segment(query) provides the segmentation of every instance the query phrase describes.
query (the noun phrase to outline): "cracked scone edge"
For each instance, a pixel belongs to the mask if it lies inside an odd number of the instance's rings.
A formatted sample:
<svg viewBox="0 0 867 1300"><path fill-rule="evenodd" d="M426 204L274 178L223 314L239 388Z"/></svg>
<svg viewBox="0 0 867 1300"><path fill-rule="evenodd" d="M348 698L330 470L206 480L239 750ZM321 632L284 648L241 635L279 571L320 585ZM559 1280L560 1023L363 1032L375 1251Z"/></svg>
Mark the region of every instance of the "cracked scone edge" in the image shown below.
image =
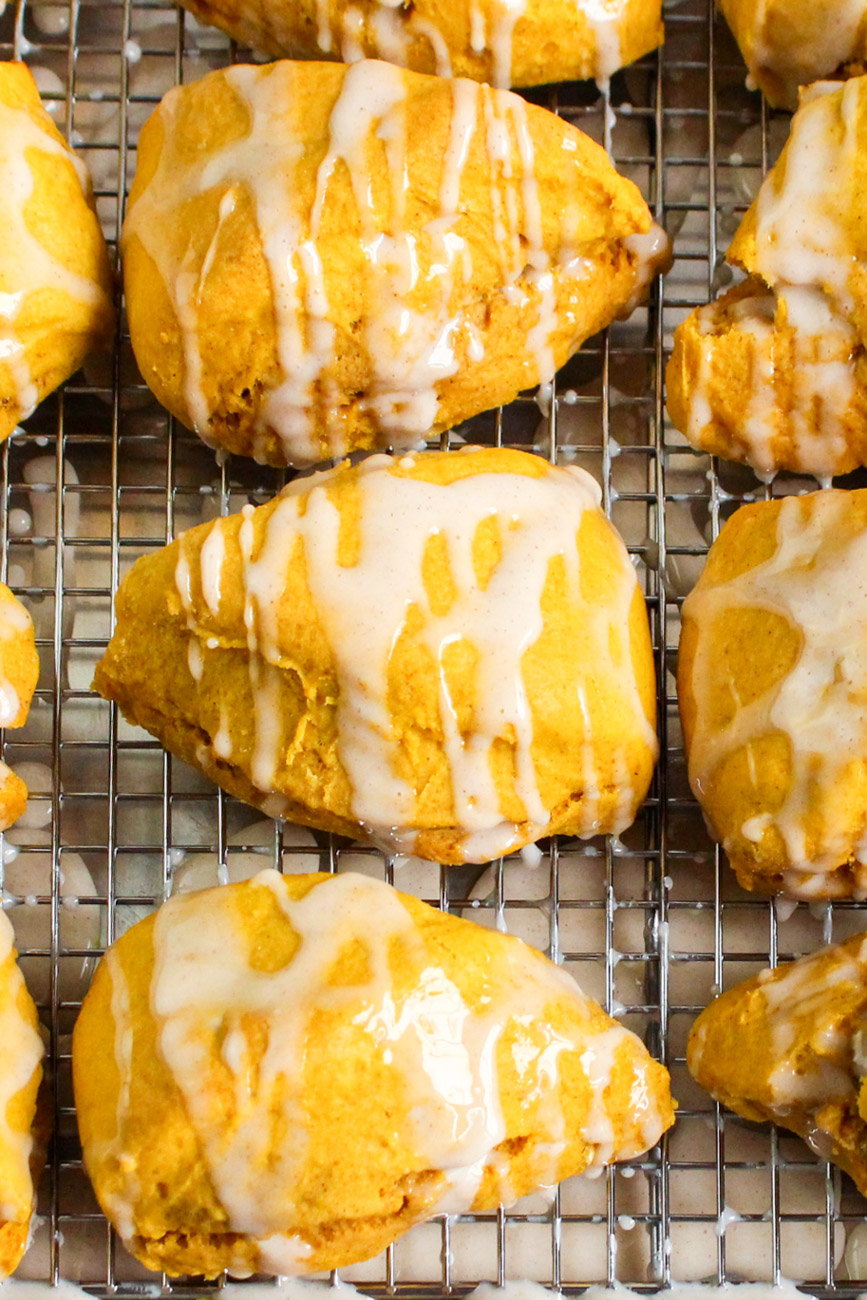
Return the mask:
<svg viewBox="0 0 867 1300"><path fill-rule="evenodd" d="M125 285L132 342L141 372L163 405L210 444L272 464L311 464L358 449L408 448L553 376L584 339L638 303L669 250L635 185L617 174L603 149L560 118L511 94L464 80L443 80L368 61L348 66L282 62L262 68L239 65L168 93L144 126L123 235Z"/></svg>
<svg viewBox="0 0 867 1300"><path fill-rule="evenodd" d="M666 371L667 406L673 422L695 448L750 464L761 477L782 469L811 474L823 481L863 464L867 455L867 277L861 264L867 254L858 215L867 187L867 160L862 123L867 107L867 78L861 76L836 87L823 83L811 89L794 119L785 148L740 225L726 256L731 264L747 272L747 280L703 308L696 308L675 331L674 349Z"/></svg>
<svg viewBox="0 0 867 1300"><path fill-rule="evenodd" d="M293 482L275 502L192 530L163 551L138 561L118 592L116 632L95 674L95 688L171 749L225 788L268 812L446 863L488 860L545 835L620 832L632 822L647 789L657 753L654 672L646 610L632 564L619 537L599 508L599 488L589 476L510 449L472 449L397 459L380 456Z"/></svg>
<svg viewBox="0 0 867 1300"><path fill-rule="evenodd" d="M355 874L282 876L270 869L244 884L175 897L108 949L73 1032L73 1077L85 1163L103 1207L134 1254L149 1266L177 1273L317 1272L375 1255L410 1226L444 1210L492 1208L569 1174L646 1151L674 1120L667 1073L634 1035L610 1019L563 971L520 941L437 911L378 882Z"/></svg>
<svg viewBox="0 0 867 1300"><path fill-rule="evenodd" d="M687 1046L687 1066L697 1083L723 1104L750 1121L771 1120L805 1138L815 1153L840 1165L855 1181L862 1195L867 1195L867 1077L867 1066L857 1034L863 1030L867 1001L867 936L861 933L840 944L758 974L719 995L694 1022Z"/></svg>

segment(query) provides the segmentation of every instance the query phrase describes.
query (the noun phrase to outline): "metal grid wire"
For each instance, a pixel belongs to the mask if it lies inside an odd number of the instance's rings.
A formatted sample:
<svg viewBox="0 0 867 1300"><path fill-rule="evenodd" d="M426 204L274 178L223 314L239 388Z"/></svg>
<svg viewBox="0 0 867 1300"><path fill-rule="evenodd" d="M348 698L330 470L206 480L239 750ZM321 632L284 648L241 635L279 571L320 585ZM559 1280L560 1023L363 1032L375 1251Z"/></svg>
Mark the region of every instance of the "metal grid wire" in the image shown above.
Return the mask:
<svg viewBox="0 0 867 1300"><path fill-rule="evenodd" d="M139 377L122 322L112 364L88 369L47 400L2 451L1 575L28 604L36 625L42 674L27 728L4 735L3 758L23 771L34 793L25 818L3 840L3 882L27 980L52 1031L50 1061L55 1081L55 1136L40 1194L38 1225L20 1277L78 1280L97 1295L140 1295L146 1282L185 1295L203 1290L150 1275L126 1254L102 1218L81 1165L70 1079L70 1032L101 949L167 897L177 872L242 866L249 851L285 870L368 869L449 911L504 925L565 963L582 985L641 1035L670 1068L681 1108L674 1133L649 1154L594 1181L570 1179L550 1200L530 1196L509 1211L446 1218L418 1227L373 1262L340 1272L369 1293L429 1296L523 1276L566 1289L617 1281L648 1290L682 1280L802 1280L814 1294L856 1294L866 1283L864 1204L847 1181L795 1139L723 1114L690 1082L683 1063L687 1028L717 987L860 928L857 906L784 909L743 894L708 838L687 784L674 690L679 608L723 519L746 499L816 487L788 476L765 488L748 471L693 453L663 419L663 363L675 324L726 281L721 254L784 139L789 121L744 89L744 69L730 36L706 0L670 0L665 49L616 76L603 94L583 83L527 92L602 141L675 239L676 263L647 306L586 345L547 390L463 425L450 439L507 444L587 467L603 483L604 505L632 552L647 596L659 673L662 760L645 808L621 840L551 841L534 870L517 858L482 869L403 865L304 829L257 824L257 814L214 789L88 691L92 672L109 636L116 585L135 559L195 523L269 499L284 481L279 473L236 458L223 463L157 405ZM25 58L57 123L91 168L102 225L115 251L140 127L168 87L245 55L162 0L17 0L0 15L0 59Z"/></svg>

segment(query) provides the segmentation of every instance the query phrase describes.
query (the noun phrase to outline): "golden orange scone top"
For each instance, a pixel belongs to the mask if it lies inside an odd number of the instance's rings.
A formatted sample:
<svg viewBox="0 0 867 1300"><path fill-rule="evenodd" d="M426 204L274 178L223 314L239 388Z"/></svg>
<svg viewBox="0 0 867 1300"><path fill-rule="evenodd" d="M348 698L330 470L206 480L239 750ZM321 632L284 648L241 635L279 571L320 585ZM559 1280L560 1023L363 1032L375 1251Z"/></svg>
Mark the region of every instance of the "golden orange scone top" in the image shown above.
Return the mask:
<svg viewBox="0 0 867 1300"><path fill-rule="evenodd" d="M477 448L394 459L380 456L295 481L270 504L198 527L167 548L137 562L118 591L116 631L95 676L95 688L120 704L124 714L230 792L270 813L442 862L484 861L550 833L593 835L630 825L647 790L656 757L654 668L645 606L627 550L599 507L599 488L589 476L514 450Z"/></svg>
<svg viewBox="0 0 867 1300"><path fill-rule="evenodd" d="M862 1194L867 1195L867 1163L864 1146L867 1135L867 1059L863 1037L864 1016L867 1009L867 938L862 933L838 945L764 972L722 993L697 1019L689 1036L687 1065L695 1080L715 1098L750 1121L771 1120L802 1135L817 1153L838 1163L855 1181Z"/></svg>
<svg viewBox="0 0 867 1300"><path fill-rule="evenodd" d="M867 896L867 714L867 600L862 567L867 561L867 490L822 492L745 506L732 516L711 549L703 576L684 604L678 668L678 694L691 783L712 833L724 846L741 884L749 889L804 898Z"/></svg>
<svg viewBox="0 0 867 1300"><path fill-rule="evenodd" d="M411 446L546 379L591 334L639 299L668 246L650 232L650 214L635 185L617 175L603 150L563 120L504 91L366 61L351 65L280 62L266 67L236 66L169 92L143 128L123 237L125 285L132 343L141 372L161 403L208 442L271 464L310 464L358 449Z"/></svg>
<svg viewBox="0 0 867 1300"><path fill-rule="evenodd" d="M667 1074L633 1034L617 1025L560 970L521 942L446 915L369 878L354 875L282 877L271 870L241 884L176 897L117 941L98 970L74 1031L72 1066L84 1160L101 1204L133 1253L150 1268L214 1276L223 1270L315 1273L375 1255L413 1224L448 1206L485 1209L586 1167L646 1150L673 1121Z"/></svg>
<svg viewBox="0 0 867 1300"><path fill-rule="evenodd" d="M374 0L292 0L185 0L185 6L202 22L213 24L247 45L279 57L356 59L362 57L386 59L419 72L471 78L499 86L523 86L595 77L602 79L657 47L663 38L660 0L611 0L603 8L583 0L528 0L508 8L494 0L418 0L411 6L385 6Z"/></svg>
<svg viewBox="0 0 867 1300"><path fill-rule="evenodd" d="M17 965L12 928L4 912L0 909L0 1278L6 1277L17 1267L26 1247L35 1195L31 1167L34 1157L32 1133L36 1121L37 1094L42 1077L43 1044L39 1034L37 1012Z"/></svg>
<svg viewBox="0 0 867 1300"><path fill-rule="evenodd" d="M0 360L0 439L5 439L44 397L78 369L89 352L110 342L114 321L110 272L104 239L97 219L87 172L63 140L42 104L30 71L22 63L0 62L0 245L0 293L16 304L4 327L9 343Z"/></svg>

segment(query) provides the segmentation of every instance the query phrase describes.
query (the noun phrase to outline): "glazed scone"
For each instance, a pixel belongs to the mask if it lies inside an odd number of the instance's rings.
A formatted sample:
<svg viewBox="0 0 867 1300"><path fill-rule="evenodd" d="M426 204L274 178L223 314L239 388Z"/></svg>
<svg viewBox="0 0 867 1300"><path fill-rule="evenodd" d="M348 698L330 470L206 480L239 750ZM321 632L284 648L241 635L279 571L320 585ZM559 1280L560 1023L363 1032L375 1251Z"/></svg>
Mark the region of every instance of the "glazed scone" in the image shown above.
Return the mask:
<svg viewBox="0 0 867 1300"><path fill-rule="evenodd" d="M566 122L506 91L404 71L374 60L351 65L282 62L265 67L235 66L169 92L143 129L123 237L125 286L132 344L143 376L163 405L211 444L273 464L310 464L357 449L411 446L552 376L583 340L638 301L669 245L633 184L617 175L603 150Z"/></svg>
<svg viewBox="0 0 867 1300"><path fill-rule="evenodd" d="M692 789L701 804L710 832L722 843L744 888L806 899L867 897L867 585L867 490L822 492L745 506L733 515L712 547L702 577L684 604L678 668L678 694Z"/></svg>
<svg viewBox="0 0 867 1300"><path fill-rule="evenodd" d="M373 1257L414 1223L441 1212L489 1209L572 1174L647 1151L674 1121L667 1073L636 1036L609 1018L565 973L523 942L445 914L367 877L353 874L282 876L270 869L243 883L177 896L121 937L100 965L75 1027L73 1045L74 1087L84 1161L101 1205L133 1254L150 1268L177 1274L315 1273Z"/></svg>
<svg viewBox="0 0 867 1300"><path fill-rule="evenodd" d="M117 592L115 633L95 675L94 688L119 704L125 716L228 791L266 812L443 863L484 862L545 835L617 833L631 823L649 785L656 755L654 671L645 604L627 551L599 507L600 491L590 476L511 449L472 449L402 458L378 456L295 481L269 504L199 526L169 546L137 561Z"/></svg>
<svg viewBox="0 0 867 1300"><path fill-rule="evenodd" d="M27 610L8 588L0 582L0 727L15 728L25 725L39 674L39 663L32 620ZM28 793L25 783L4 763L0 762L0 831L8 829L23 813Z"/></svg>
<svg viewBox="0 0 867 1300"><path fill-rule="evenodd" d="M674 350L666 374L668 410L674 423L694 447L749 464L763 477L784 469L830 478L867 463L867 241L861 215L867 191L867 157L863 124L867 117L867 76L841 84L816 87L795 116L787 145L742 222L726 258L749 274L747 280L707 306L695 310L675 331Z"/></svg>
<svg viewBox="0 0 867 1300"><path fill-rule="evenodd" d="M4 912L0 909L0 1278L6 1277L17 1267L26 1247L34 1205L35 1193L31 1165L34 1149L33 1130L37 1120L37 1095L42 1076L43 1043L38 1031L37 1012L16 962L12 927Z"/></svg>
<svg viewBox="0 0 867 1300"><path fill-rule="evenodd" d="M90 351L110 344L114 324L110 274L105 243L96 215L88 172L67 146L44 108L29 69L22 63L0 62L0 339L0 440L5 439L44 397L78 369Z"/></svg>
<svg viewBox="0 0 867 1300"><path fill-rule="evenodd" d="M829 78L849 65L867 59L867 3L863 0L755 0L718 0L737 41L753 82L774 106L792 108L797 106L799 88L819 80Z"/></svg>
<svg viewBox="0 0 867 1300"><path fill-rule="evenodd" d="M237 0L183 0L199 21L220 27L241 43L279 58L336 58L348 63L364 58L384 59L419 72L470 78L500 87L533 85L587 78L607 79L618 69L656 48L663 39L661 0L571 0L420 0L408 6L381 0Z"/></svg>
<svg viewBox="0 0 867 1300"><path fill-rule="evenodd" d="M838 945L763 972L718 996L697 1019L690 1034L686 1058L691 1074L713 1097L750 1121L770 1120L801 1135L817 1154L838 1164L853 1178L862 1194L867 1196L867 1055L865 1037L867 1006L867 936L860 934Z"/></svg>

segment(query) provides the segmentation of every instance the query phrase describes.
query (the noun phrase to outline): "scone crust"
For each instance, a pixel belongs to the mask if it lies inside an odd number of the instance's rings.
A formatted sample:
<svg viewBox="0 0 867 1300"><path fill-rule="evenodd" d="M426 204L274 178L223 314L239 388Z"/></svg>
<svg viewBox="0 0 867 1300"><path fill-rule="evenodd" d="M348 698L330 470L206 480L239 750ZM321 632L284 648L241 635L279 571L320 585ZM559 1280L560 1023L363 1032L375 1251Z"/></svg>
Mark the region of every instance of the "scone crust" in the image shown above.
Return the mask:
<svg viewBox="0 0 867 1300"><path fill-rule="evenodd" d="M630 236L648 234L651 215L634 184L617 175L602 149L559 117L502 92L371 63L350 65L284 62L257 69L236 66L169 93L142 129L123 238L125 288L132 342L141 373L163 405L211 444L273 464L311 464L358 449L407 447L515 396L539 381L540 367L561 366L583 341L640 297L648 267ZM323 182L321 168L332 139L332 114L345 86L360 76L398 82L404 87L405 169L409 179L398 214L386 144L373 134L364 148L364 179L374 197L374 215L360 213L356 192L362 184L340 157ZM289 310L275 288L275 265L262 232L262 210L284 240L290 218L302 238L318 223L312 242L321 271L311 272L295 252L300 298ZM237 144L248 138L258 113L277 137L297 142L298 154L273 160L267 202L258 199L239 170ZM389 276L369 253L375 227L400 248L409 237L420 269L414 284L399 291L412 323L404 336L385 323L394 292ZM453 116L475 121L456 197L458 211L445 222L465 251L445 277L437 244L443 200L456 173ZM535 182L509 191L486 141L493 129L511 148L510 177L526 174L512 118L526 122ZM430 365L417 343L430 321L457 322L446 334L453 363ZM506 268L514 241L503 223L511 206L528 263ZM281 354L295 328L293 380L290 394ZM550 266L551 286L540 289L538 259ZM280 168L290 168L283 215ZM221 180L211 184L203 162L216 166ZM315 362L317 376L308 384L301 372ZM298 324L278 325L278 308ZM493 105L500 115L499 125L488 124ZM549 334L539 349L540 319ZM328 199L316 207L317 184Z"/></svg>
<svg viewBox="0 0 867 1300"><path fill-rule="evenodd" d="M13 156L25 147L17 144L18 123L27 122L46 138L46 150L27 144L25 156L34 184L21 212L0 214L0 292L25 295L14 322L15 334L23 345L25 362L38 402L78 369L90 351L110 345L114 324L111 277L105 242L96 213L89 180L85 189L67 145L43 106L29 69L22 63L0 62L0 107L11 112L0 117L7 126L2 145ZM29 265L12 227L22 216L29 236L64 270L93 284L93 300L86 301L44 280L41 269ZM29 411L22 409L21 392L8 362L0 359L0 440L5 439ZM14 188L9 199L10 205L21 202Z"/></svg>
<svg viewBox="0 0 867 1300"><path fill-rule="evenodd" d="M787 803L804 772L793 765L792 735L768 719L774 700L800 660L805 635L781 598L775 607L772 596L743 599L736 581L772 562L783 551L779 531L784 525L788 536L811 529L819 549L802 570L783 567L784 578L804 591L819 590L836 565L841 572L848 550L867 530L867 490L823 492L743 506L729 519L711 549L704 572L684 606L677 672L678 699L692 785L711 832L723 845L743 887L757 892L807 898L865 897L867 869L861 848L867 819L867 766L857 759L833 765L832 775L814 780L797 829L803 834L803 853L795 860L780 827L783 816L791 826ZM728 731L740 739L722 751L716 766L709 770L695 768L695 736L700 729L703 745ZM853 683L847 708L857 715L858 686ZM842 656L850 643L844 617L840 628ZM700 606L710 597L710 612ZM739 716L747 720L739 733Z"/></svg>
<svg viewBox="0 0 867 1300"><path fill-rule="evenodd" d="M720 994L697 1019L690 1033L686 1063L695 1080L716 1099L749 1121L770 1120L802 1136L817 1153L834 1161L852 1177L862 1195L867 1195L867 1109L861 1100L862 1078L855 1061L855 1038L867 1010L867 943L863 933L833 947L764 972Z"/></svg>
<svg viewBox="0 0 867 1300"><path fill-rule="evenodd" d="M153 916L127 931L99 967L74 1030L73 1065L76 1104L85 1162L101 1204L116 1222L118 1204L127 1208L126 1244L148 1267L213 1277L223 1270L257 1272L258 1248L255 1239L230 1230L231 1219L220 1202L180 1088L160 1048L151 992L155 957ZM294 1218L284 1230L303 1244L303 1273L326 1270L375 1255L415 1222L432 1214L446 1187L442 1170L430 1169L408 1143L412 1098L358 1024L351 999L345 1011L317 1012L305 1039L304 1095L306 1150L291 1197ZM488 1166L473 1204L478 1211L498 1203L501 1176L517 1197L537 1185L545 1135L538 1087L516 1074L522 1036L530 1035L525 1048L549 1032L577 1046L558 1055L558 1085L565 1122L563 1151L556 1159L558 1178L585 1167L593 1152L580 1134L590 1091L577 1044L590 1042L588 1035L613 1030L613 1022L594 1004L574 999L568 990L540 1007L532 1028L507 1021L497 1051L500 1102L508 1136L498 1149L502 1162ZM397 895L425 947L416 954L398 946L389 960L395 987L409 988L426 962L456 983L468 1005L479 1008L545 959L512 939L439 912L407 896ZM251 953L262 953L268 970L288 960L293 932L273 900L272 890L281 887L292 901L306 898L312 890L334 888L340 877L315 876L277 877L272 873L220 890L227 907L238 908ZM649 1113L658 1113L660 1132L673 1121L666 1070L650 1059L639 1039L621 1034L606 1100L618 1153L640 1147L641 1118L630 1100L639 1070L647 1081ZM121 972L128 995L129 1088L122 1120L117 1119L121 1078L116 1043L112 970ZM371 959L346 943L332 977L336 986L349 991ZM212 1095L215 1119L228 1105L226 1124L233 1125L232 1106L220 1089L216 1065L203 1077L202 1088ZM257 1041L254 1019L246 1020L249 1043Z"/></svg>
<svg viewBox="0 0 867 1300"><path fill-rule="evenodd" d="M351 46L366 57L392 59L418 72L447 74L500 85L527 86L599 76L601 63L610 76L610 35L601 51L599 39L581 4L571 0L528 0L512 29L510 75L502 77L490 48L481 53L473 49L473 8L485 32L509 22L490 0L479 0L472 6L464 0L419 0L407 10L396 9L393 23L403 34L398 43L377 39L375 19L382 9L377 0L329 0L327 34L320 29L322 6L315 0L263 0L185 0L185 5L199 21L217 26L247 45L277 57L317 59L338 57L347 9L352 11ZM618 0L616 21L609 23L616 33L619 66L626 66L658 46L663 38L660 0ZM437 32L435 41L421 33Z"/></svg>
<svg viewBox="0 0 867 1300"><path fill-rule="evenodd" d="M210 533L210 524L194 530L165 550L137 562L117 593L117 629L93 679L97 691L118 703L126 716L231 793L271 813L355 838L371 834L353 812L353 791L343 760L338 729L340 689L336 663L307 580L304 551L293 552L276 598L282 628L272 681L284 739L270 789L255 785L255 697L244 617L244 580L239 538L244 521L238 516L224 520L223 594L219 617L210 612L200 578L202 549ZM655 761L655 677L646 608L616 532L596 506L583 511L576 542L583 578L579 605L563 574L551 571L542 596L543 631L520 662L533 722L532 757L541 798L551 817L545 831L534 831L523 804L512 795L516 745L495 747L501 815L516 822L514 847L542 834L594 834L631 821L647 789ZM400 741L407 782L416 795L412 819L415 853L442 863L463 862L466 827L457 821L434 661L398 628L388 674L391 724ZM511 449L477 449L467 453L424 453L408 463L382 461L397 501L407 480L426 480L443 485L465 476L507 474L554 482L543 460ZM618 622L613 636L623 657L616 672L596 658L584 629L595 611ZM327 480L331 500L340 500L350 527L360 481L358 472L345 464ZM190 610L183 608L176 583L181 548L192 576ZM280 498L249 515L259 548ZM434 578L437 590L448 593L452 580L447 567ZM232 755L220 754L219 732L229 729ZM198 682L191 679L190 658L203 667ZM588 740L596 783L587 773ZM626 603L621 627L618 601L622 589ZM472 699L472 671L467 664L466 688ZM495 480L483 489L497 497Z"/></svg>
<svg viewBox="0 0 867 1300"><path fill-rule="evenodd" d="M33 1135L34 1141L29 1168L22 1170L17 1152L10 1146L0 1126L0 1203L6 1207L7 1218L0 1218L0 1279L15 1271L26 1249L35 1199L34 1176L38 1177L47 1138L48 1118L45 1106L37 1103L43 1076L42 1064L37 1064L27 1083L10 1098L6 1113L6 1123L12 1134ZM38 1013L17 968L16 953L14 949L0 963L0 1018L13 1015L31 1035L38 1033ZM0 1043L0 1071L17 1069L14 1060L4 1060L4 1050L11 1050L10 1043ZM5 914L0 913L0 926L6 931L9 926Z"/></svg>

